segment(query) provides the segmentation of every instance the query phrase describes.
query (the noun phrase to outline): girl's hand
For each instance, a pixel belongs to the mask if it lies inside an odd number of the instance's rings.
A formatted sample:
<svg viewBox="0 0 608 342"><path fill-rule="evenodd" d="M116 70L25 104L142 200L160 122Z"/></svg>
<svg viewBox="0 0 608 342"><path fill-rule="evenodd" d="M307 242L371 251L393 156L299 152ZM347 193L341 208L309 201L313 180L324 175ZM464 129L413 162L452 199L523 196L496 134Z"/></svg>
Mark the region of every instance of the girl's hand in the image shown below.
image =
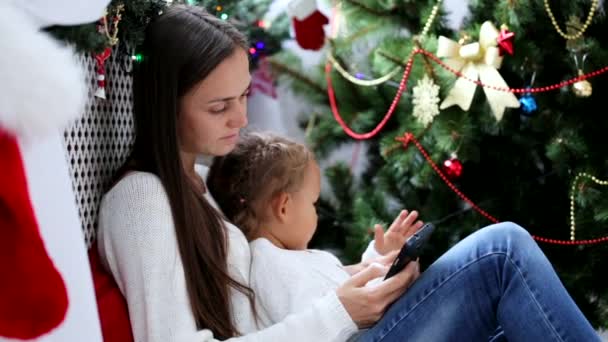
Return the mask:
<svg viewBox="0 0 608 342"><path fill-rule="evenodd" d="M407 239L423 226L423 222L419 220L415 221L418 217L418 212L416 211L409 212L406 210L402 210L392 223L388 230L385 233L382 226L378 224L374 226L374 247L379 254L384 255L395 250L399 251Z"/></svg>

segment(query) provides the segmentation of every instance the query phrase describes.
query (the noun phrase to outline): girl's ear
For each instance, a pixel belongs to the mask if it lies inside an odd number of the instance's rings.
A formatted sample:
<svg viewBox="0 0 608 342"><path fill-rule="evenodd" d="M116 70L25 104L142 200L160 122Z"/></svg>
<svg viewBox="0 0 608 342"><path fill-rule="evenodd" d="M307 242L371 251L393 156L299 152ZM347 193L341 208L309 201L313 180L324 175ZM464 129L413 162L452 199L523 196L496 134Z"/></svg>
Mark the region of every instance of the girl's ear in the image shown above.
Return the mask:
<svg viewBox="0 0 608 342"><path fill-rule="evenodd" d="M290 207L292 201L291 194L284 192L282 192L277 195L271 200L271 214L275 220L280 223L284 223L288 221L288 218L291 212Z"/></svg>

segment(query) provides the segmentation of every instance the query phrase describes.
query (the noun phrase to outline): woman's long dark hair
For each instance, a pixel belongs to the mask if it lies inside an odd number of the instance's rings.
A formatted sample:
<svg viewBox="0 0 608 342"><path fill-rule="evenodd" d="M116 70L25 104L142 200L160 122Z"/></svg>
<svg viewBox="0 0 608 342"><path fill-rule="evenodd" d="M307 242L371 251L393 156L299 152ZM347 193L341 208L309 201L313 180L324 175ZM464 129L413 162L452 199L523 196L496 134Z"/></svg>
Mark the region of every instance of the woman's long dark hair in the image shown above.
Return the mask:
<svg viewBox="0 0 608 342"><path fill-rule="evenodd" d="M252 290L229 276L227 269L227 236L220 214L195 190L182 165L178 146L177 123L180 99L224 60L240 48L248 49L246 38L231 25L216 18L199 7L180 5L170 7L147 26L142 49L143 60L134 68L133 83L133 108L135 120L135 143L130 159L119 172L118 177L130 170L150 172L159 177L167 194L172 211L179 250L182 259L191 308L198 328L212 330L217 338L224 339L238 335L233 321L230 300L230 288L236 289L247 295L253 308L255 304Z"/></svg>

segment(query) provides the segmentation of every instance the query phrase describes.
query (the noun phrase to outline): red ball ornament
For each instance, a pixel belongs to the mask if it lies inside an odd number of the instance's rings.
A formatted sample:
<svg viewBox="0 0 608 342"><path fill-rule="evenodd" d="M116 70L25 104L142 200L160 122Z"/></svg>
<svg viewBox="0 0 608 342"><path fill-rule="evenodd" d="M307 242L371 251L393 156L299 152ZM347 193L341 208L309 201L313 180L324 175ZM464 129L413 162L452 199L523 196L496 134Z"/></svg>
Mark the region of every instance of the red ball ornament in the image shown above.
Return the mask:
<svg viewBox="0 0 608 342"><path fill-rule="evenodd" d="M457 159L458 158L454 156L449 159L444 161L443 164L443 171L449 179L456 179L460 177L462 173L463 169L462 163Z"/></svg>

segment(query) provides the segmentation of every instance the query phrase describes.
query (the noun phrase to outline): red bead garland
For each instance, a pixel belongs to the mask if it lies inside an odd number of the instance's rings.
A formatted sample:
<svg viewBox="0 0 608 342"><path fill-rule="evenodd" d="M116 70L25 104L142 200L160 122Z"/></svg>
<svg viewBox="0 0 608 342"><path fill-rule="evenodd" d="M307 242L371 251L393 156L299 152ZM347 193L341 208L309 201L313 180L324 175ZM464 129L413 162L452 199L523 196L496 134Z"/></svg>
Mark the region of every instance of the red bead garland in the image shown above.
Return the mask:
<svg viewBox="0 0 608 342"><path fill-rule="evenodd" d="M346 123L340 115L335 96L335 92L332 85L331 76L332 66L330 62L326 63L325 71L326 75L327 89L331 109L335 119L349 136L357 140L363 140L372 138L382 130L392 115L403 92L406 88L413 64L413 58L418 54L424 54L444 68L458 76L463 78L480 86L496 90L519 94L526 93L538 93L556 90L583 80L608 72L608 65L602 68L553 85L533 88L508 88L500 87L484 84L482 82L468 78L458 71L451 68L441 61L438 57L423 49L415 49L407 63L396 94L386 114L377 126L367 133L358 133L353 131ZM411 140L423 155L427 161L435 171L448 186L453 191L463 200L484 217L494 223L500 222L499 220L482 209L459 190L441 171L421 145L409 131L403 137L395 138L403 143L405 149ZM532 235L535 240L546 243L565 245L588 245L608 242L608 236L593 239L581 240L563 240L553 239Z"/></svg>
<svg viewBox="0 0 608 342"><path fill-rule="evenodd" d="M335 119L349 136L355 139L360 140L370 139L379 133L384 127L392 115L401 97L402 93L406 90L409 77L413 63L413 58L418 54L424 54L444 68L458 76L476 84L480 86L500 91L510 92L518 94L527 93L538 93L556 90L583 80L608 72L608 65L602 68L586 74L580 75L572 79L548 86L532 88L510 88L500 87L484 84L482 82L468 78L458 71L451 68L444 63L435 55L423 49L417 48L413 53L407 63L396 94L387 112L379 124L373 129L366 133L358 133L353 131L346 123L340 115L331 79L332 64L330 62L326 63L325 69L328 95L331 109Z"/></svg>
<svg viewBox="0 0 608 342"><path fill-rule="evenodd" d="M385 116L377 126L369 132L365 133L355 133L345 122L339 112L331 79L331 74L332 64L328 62L325 67L328 94L330 105L334 118L348 135L357 140L363 140L372 138L382 130L394 112L404 90L405 91L413 63L413 58L409 58L396 94Z"/></svg>
<svg viewBox="0 0 608 342"><path fill-rule="evenodd" d="M459 197L470 205L474 209L493 223L501 222L499 220L482 209L457 188L443 173L430 157L429 155L420 143L414 136L412 133L406 132L402 137L394 138L402 143L404 148L408 148L409 142L413 142L429 164L451 190L455 192ZM593 239L581 240L563 240L553 239L532 235L535 240L546 243L565 245L588 245L608 242L608 236Z"/></svg>
<svg viewBox="0 0 608 342"><path fill-rule="evenodd" d="M548 86L532 88L516 88L500 87L484 84L480 81L471 79L465 76L460 72L448 66L435 55L423 49L417 49L415 54L421 53L427 56L437 63L445 69L453 73L459 77L474 83L482 87L490 88L491 89L519 94L524 93L536 93L552 91L571 85L579 81L596 76L608 72L608 65L602 68L586 74L584 74L562 82Z"/></svg>
<svg viewBox="0 0 608 342"><path fill-rule="evenodd" d="M500 221L479 207L471 200L458 189L444 174L434 162L430 157L426 151L419 142L415 138L412 133L406 132L403 137L395 138L402 143L404 148L408 146L410 141L413 142L430 165L440 177L448 186L453 191L466 202L482 215L494 223L498 223Z"/></svg>

